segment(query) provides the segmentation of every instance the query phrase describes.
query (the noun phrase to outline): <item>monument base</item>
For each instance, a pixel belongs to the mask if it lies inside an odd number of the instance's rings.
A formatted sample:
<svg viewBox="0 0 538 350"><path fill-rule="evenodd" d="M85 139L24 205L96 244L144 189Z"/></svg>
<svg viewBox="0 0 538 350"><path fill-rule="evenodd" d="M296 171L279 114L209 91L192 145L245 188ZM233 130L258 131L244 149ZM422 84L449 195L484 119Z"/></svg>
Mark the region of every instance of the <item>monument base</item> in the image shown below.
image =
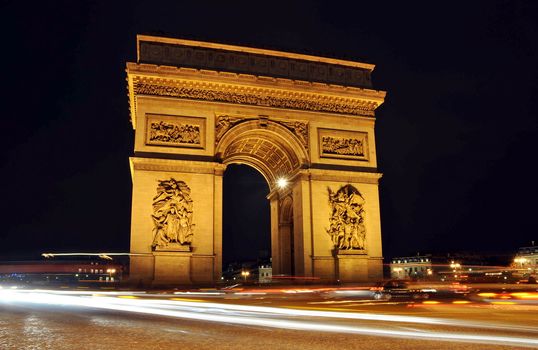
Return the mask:
<svg viewBox="0 0 538 350"><path fill-rule="evenodd" d="M190 245L182 245L178 243L171 243L165 247L157 246L155 247L154 251L159 252L191 252L192 250Z"/></svg>
<svg viewBox="0 0 538 350"><path fill-rule="evenodd" d="M364 282L368 281L368 256L366 250L337 250L333 253L335 254L337 269L337 275L340 282Z"/></svg>
<svg viewBox="0 0 538 350"><path fill-rule="evenodd" d="M153 285L189 284L191 284L191 263L192 253L189 251L185 252L181 251L172 251L169 250L165 251L156 251L153 253L154 257L154 274Z"/></svg>

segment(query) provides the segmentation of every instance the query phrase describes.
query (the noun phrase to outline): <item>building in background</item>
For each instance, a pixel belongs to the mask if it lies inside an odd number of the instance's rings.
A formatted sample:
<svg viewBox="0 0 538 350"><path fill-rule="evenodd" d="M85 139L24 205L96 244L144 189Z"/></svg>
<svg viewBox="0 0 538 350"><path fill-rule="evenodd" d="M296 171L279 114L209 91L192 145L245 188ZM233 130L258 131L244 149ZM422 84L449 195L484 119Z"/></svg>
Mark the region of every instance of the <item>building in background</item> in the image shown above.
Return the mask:
<svg viewBox="0 0 538 350"><path fill-rule="evenodd" d="M6 262L0 263L0 283L17 284L30 284L47 285L52 284L107 283L119 282L122 278L123 266L120 264L107 261L69 261L61 260L59 261L35 261L13 262Z"/></svg>
<svg viewBox="0 0 538 350"><path fill-rule="evenodd" d="M432 264L432 260L431 255L416 255L418 256L402 257L396 257L391 260L390 267L390 275L391 279L422 279L426 278L431 277L433 273Z"/></svg>
<svg viewBox="0 0 538 350"><path fill-rule="evenodd" d="M434 255L430 254L392 258L390 264L390 279L432 280L450 282L505 283L514 283L521 279L525 279L536 273L538 260L538 248L533 246L521 248L511 264L512 257L508 254L495 253L489 254L480 254L469 252L460 252Z"/></svg>
<svg viewBox="0 0 538 350"><path fill-rule="evenodd" d="M514 273L519 277L524 278L530 278L536 281L536 276L538 272L538 246L533 245L529 247L523 247L519 248L513 260L512 267L514 269Z"/></svg>
<svg viewBox="0 0 538 350"><path fill-rule="evenodd" d="M258 282L261 284L267 283L271 283L272 281L272 266L270 265L260 265L258 268Z"/></svg>

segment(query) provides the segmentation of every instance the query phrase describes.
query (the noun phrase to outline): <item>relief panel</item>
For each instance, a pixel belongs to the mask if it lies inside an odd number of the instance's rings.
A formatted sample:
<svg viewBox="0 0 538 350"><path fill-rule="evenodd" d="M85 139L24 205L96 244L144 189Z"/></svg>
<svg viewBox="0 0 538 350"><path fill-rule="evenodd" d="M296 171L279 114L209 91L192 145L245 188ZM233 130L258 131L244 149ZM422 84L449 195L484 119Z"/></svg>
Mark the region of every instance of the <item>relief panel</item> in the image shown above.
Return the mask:
<svg viewBox="0 0 538 350"><path fill-rule="evenodd" d="M153 199L153 213L151 216L154 224L152 249L157 250L167 250L190 251L190 246L192 241L194 224L192 223L193 203L189 186L183 181L178 181L171 177L169 180L158 180L157 194Z"/></svg>
<svg viewBox="0 0 538 350"><path fill-rule="evenodd" d="M205 148L205 118L178 116L147 114L146 135L146 145L155 146L165 146L195 148Z"/></svg>
<svg viewBox="0 0 538 350"><path fill-rule="evenodd" d="M364 208L365 200L359 191L353 186L349 184L341 187L338 191L334 192L328 187L328 193L330 208L330 219L329 217L330 226L326 230L331 237L334 248L340 250L364 250L366 241L366 230L364 221L365 217L365 212Z"/></svg>
<svg viewBox="0 0 538 350"><path fill-rule="evenodd" d="M369 161L368 140L368 136L367 132L326 129L318 129L319 147L320 157L346 159L364 161Z"/></svg>

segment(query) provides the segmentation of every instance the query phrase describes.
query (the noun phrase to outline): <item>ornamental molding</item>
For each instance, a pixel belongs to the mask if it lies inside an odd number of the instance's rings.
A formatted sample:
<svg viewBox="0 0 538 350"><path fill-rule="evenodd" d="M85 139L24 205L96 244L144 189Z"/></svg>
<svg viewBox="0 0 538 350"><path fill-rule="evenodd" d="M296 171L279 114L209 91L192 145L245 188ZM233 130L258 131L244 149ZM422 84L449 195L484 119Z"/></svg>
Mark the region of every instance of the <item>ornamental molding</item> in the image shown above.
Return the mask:
<svg viewBox="0 0 538 350"><path fill-rule="evenodd" d="M163 42L162 38L148 37L138 37L138 62L179 67L187 67L256 75L269 76L362 87L371 87L371 72L375 66L363 63L273 51L262 50L243 47L235 47L227 45L179 40Z"/></svg>
<svg viewBox="0 0 538 350"><path fill-rule="evenodd" d="M250 105L311 111L374 117L374 110L379 106L377 102L355 98L346 98L330 95L312 93L296 92L278 89L270 89L237 85L184 80L170 80L159 78L148 78L139 77L133 79L133 88L135 95L142 95L170 97Z"/></svg>
<svg viewBox="0 0 538 350"><path fill-rule="evenodd" d="M304 171L304 172L308 173L308 179L321 181L342 182L352 183L375 184L377 185L383 174L376 172L345 171L335 170L328 171L319 169L309 169Z"/></svg>
<svg viewBox="0 0 538 350"><path fill-rule="evenodd" d="M135 170L154 171L160 171L179 172L203 174L209 174L222 175L226 168L225 164L213 162L207 162L183 160L177 160L153 158L131 157L130 159L131 173Z"/></svg>
<svg viewBox="0 0 538 350"><path fill-rule="evenodd" d="M143 64L128 64L128 85L131 115L133 124L136 128L136 100L138 95L167 97L258 106L350 115L371 118L375 117L375 109L384 102L385 92L381 91L336 85L303 81L222 72L206 71L185 68L165 67Z"/></svg>

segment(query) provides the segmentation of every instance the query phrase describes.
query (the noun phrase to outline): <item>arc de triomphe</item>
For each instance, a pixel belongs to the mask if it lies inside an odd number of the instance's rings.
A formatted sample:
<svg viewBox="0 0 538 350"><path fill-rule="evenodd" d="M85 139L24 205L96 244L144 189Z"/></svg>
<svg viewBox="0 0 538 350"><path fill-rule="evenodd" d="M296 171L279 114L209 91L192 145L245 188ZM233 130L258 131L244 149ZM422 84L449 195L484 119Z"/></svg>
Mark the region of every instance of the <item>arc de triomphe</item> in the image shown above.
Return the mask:
<svg viewBox="0 0 538 350"><path fill-rule="evenodd" d="M376 108L384 102L385 92L372 89L370 77L374 66L370 64L291 53L203 42L138 35L137 40L137 63L127 63L127 75L132 126L135 130L134 155L130 160L133 186L132 209L130 280L156 284L183 283L211 283L220 279L222 270L222 178L228 164L237 163L252 166L264 176L269 185L273 274L291 274L351 282L372 280L382 278L382 254L378 183L381 175L377 170L374 127Z"/></svg>

